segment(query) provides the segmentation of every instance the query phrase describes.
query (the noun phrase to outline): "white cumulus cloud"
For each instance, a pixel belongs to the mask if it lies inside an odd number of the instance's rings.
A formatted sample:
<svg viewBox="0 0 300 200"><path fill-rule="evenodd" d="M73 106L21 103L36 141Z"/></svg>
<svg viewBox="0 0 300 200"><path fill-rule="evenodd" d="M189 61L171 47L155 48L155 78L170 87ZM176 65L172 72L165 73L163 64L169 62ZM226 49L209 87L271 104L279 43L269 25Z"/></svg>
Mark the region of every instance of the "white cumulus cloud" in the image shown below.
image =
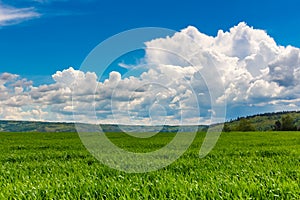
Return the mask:
<svg viewBox="0 0 300 200"><path fill-rule="evenodd" d="M171 37L155 39L146 43L147 48L147 62L152 63L168 64L184 68L189 67L190 63L199 68L199 73L206 76L209 81L217 78L216 73L209 73L214 67L219 73L225 89L225 94L219 94L218 102L227 99L229 115L231 116L246 115L248 111L247 106L251 106L253 113L262 111L266 111L260 105L272 105L272 107L268 107L269 111L283 109L286 99L294 98L299 100L299 89L300 53L299 48L289 46L285 47L277 44L272 37L267 34L264 30L260 30L249 26L246 23L242 22L225 32L220 30L215 38L204 34L199 31L194 27L190 26ZM209 83L213 91L217 91L217 87L219 83L211 81ZM194 88L202 88L201 83L195 83ZM174 53L172 54L160 50L165 49ZM237 112L237 106L240 113L229 113L232 111ZM300 104L296 104L295 109ZM284 109L290 109L289 107L285 107Z"/></svg>
<svg viewBox="0 0 300 200"><path fill-rule="evenodd" d="M17 75L6 73L0 74L0 118L5 119L20 119L62 121L74 121L73 114L77 121L97 123L144 124L177 124L182 122L187 124L210 123L211 115L218 115L218 106L212 107L227 102L228 118L269 111L290 110L298 110L300 105L300 48L289 46L280 46L263 30L256 29L243 22L225 32L220 30L215 37L209 36L202 33L194 27L190 26L169 37L156 39L146 42L146 54L142 64L147 66L145 71L141 75L123 77L119 72L112 71L107 79L100 82L95 72L85 72L71 68L59 71L52 75L54 83L46 85L34 86L30 80L23 79ZM128 66L128 71L135 68Z"/></svg>

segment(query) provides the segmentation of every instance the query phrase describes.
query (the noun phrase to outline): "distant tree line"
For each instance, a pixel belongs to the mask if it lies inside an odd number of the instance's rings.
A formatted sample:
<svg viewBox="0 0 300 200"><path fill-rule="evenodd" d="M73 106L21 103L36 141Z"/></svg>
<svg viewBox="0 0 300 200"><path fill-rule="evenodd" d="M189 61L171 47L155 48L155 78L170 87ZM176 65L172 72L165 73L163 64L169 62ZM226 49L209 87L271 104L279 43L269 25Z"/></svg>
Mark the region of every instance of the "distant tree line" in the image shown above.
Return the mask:
<svg viewBox="0 0 300 200"><path fill-rule="evenodd" d="M235 127L233 127L233 128L228 125L228 123L225 123L223 129L224 132L236 131L240 131L244 132L249 131L254 131L256 130L254 126L252 124L249 119L245 118L240 118L239 120L239 124Z"/></svg>
<svg viewBox="0 0 300 200"><path fill-rule="evenodd" d="M300 127L295 126L294 121L294 119L289 115L285 115L287 116L283 116L282 115L281 120L277 120L272 128L275 131L294 131L299 130Z"/></svg>
<svg viewBox="0 0 300 200"><path fill-rule="evenodd" d="M232 124L231 126L232 121L230 122L225 123L223 129L224 132L236 131L240 131L244 132L249 131L254 131L258 128L251 123L250 119L256 116L271 116L275 114L273 113L267 113L263 114L259 114L254 116L248 117L241 117L237 118L238 122L238 124L233 126ZM296 112L285 112L275 113L278 115L283 115L280 120L276 120L274 124L273 126L272 124L272 130L275 131L300 131L300 126L297 127L295 124L295 119L289 115L291 113L300 113L295 111ZM285 115L286 113L290 113L289 114Z"/></svg>
<svg viewBox="0 0 300 200"><path fill-rule="evenodd" d="M270 117L278 115L291 114L296 113L300 113L300 111L281 111L279 112L260 113L258 114L242 117L237 117L236 119L232 119L228 122L238 121L244 118L247 119L249 119L254 118L260 116L258 117L263 117L265 116Z"/></svg>

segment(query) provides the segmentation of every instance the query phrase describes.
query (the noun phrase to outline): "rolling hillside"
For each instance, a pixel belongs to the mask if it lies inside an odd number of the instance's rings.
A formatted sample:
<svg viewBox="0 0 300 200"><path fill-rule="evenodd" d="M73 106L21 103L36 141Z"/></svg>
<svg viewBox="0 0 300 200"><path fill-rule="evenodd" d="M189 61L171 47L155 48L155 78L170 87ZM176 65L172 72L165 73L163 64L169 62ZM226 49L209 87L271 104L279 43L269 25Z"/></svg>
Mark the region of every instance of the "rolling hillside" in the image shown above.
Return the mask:
<svg viewBox="0 0 300 200"><path fill-rule="evenodd" d="M73 123L68 123L48 122L43 122L23 121L0 121L0 132L72 132L76 131L75 127Z"/></svg>
<svg viewBox="0 0 300 200"><path fill-rule="evenodd" d="M21 121L0 121L0 132L76 132L75 123L51 122L43 122ZM179 126L166 126L166 125L162 128L159 126L138 126L122 125L123 129L129 132L139 132L139 130L145 132L145 131L150 132L159 132L157 131L166 132L176 132L179 130ZM104 132L122 132L118 125L108 124L102 124L101 127ZM180 130L185 132L189 132L195 129L195 126L184 126L180 128ZM85 126L85 130L92 132L95 128L96 125L86 124L80 124ZM207 129L207 126L203 125L199 125L198 128L201 132Z"/></svg>
<svg viewBox="0 0 300 200"><path fill-rule="evenodd" d="M300 111L283 111L285 112L267 113L259 114L251 116L243 117L238 118L234 120L232 120L226 123L226 124L231 130L235 130L239 123L241 119L245 118L246 119L253 125L257 132L258 131L269 131L273 130L275 122L278 120L280 121L282 117L284 117L288 115L292 117L294 121L295 126L298 127L300 126Z"/></svg>
<svg viewBox="0 0 300 200"><path fill-rule="evenodd" d="M74 123L52 122L43 122L21 121L0 121L0 132L76 132L76 129ZM245 118L255 127L256 131L271 131L276 121L281 119L284 116L289 115L293 118L295 126L300 127L300 111L288 111L290 112L285 112L269 113L259 114L251 116L237 118L237 119L226 122L226 126L233 130L238 126L241 119ZM136 131L141 130L145 131L146 128L150 132L155 132L159 130L162 132L177 132L179 127L177 126L164 126L161 131L161 127L151 126L131 126L127 125L129 126L125 126L125 130L129 131ZM113 125L105 124L100 127L106 132L123 132L117 125ZM194 126L183 126L182 129L187 132L191 130L194 130ZM203 125L198 125L199 131L203 131L207 129L207 126ZM87 127L90 127L90 130L94 130L95 125L86 124Z"/></svg>

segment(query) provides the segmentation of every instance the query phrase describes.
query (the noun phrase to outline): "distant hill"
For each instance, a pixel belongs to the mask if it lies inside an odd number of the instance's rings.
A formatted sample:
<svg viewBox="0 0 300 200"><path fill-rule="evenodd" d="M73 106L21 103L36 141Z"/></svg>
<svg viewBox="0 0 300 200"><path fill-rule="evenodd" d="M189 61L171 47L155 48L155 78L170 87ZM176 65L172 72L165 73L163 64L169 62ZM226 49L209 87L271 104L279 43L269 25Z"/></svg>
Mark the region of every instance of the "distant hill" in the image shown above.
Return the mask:
<svg viewBox="0 0 300 200"><path fill-rule="evenodd" d="M228 122L226 122L226 124L231 130L235 130L239 123L241 119L245 118L245 119L249 120L251 124L255 127L256 131L269 131L273 130L274 125L277 120L281 120L281 118L287 115L291 116L293 118L295 126L298 127L300 126L300 111L282 111L284 112L280 112L266 113L260 114L244 117L240 117L234 120L232 120Z"/></svg>
<svg viewBox="0 0 300 200"><path fill-rule="evenodd" d="M74 123L54 122L45 122L23 121L6 121L0 120L0 132L76 132L76 128ZM150 132L177 132L180 127L180 131L191 132L189 131L195 130L195 126L166 126L166 125L162 127L158 126L138 126L122 125L123 129L129 132L139 132L139 130L145 132L145 131ZM122 132L118 125L103 124L105 125L100 125L104 132ZM85 130L92 131L97 127L97 125L85 124L80 124L85 126ZM202 125L197 126L199 131L205 131L208 126Z"/></svg>
<svg viewBox="0 0 300 200"><path fill-rule="evenodd" d="M0 120L0 132L76 132L75 123L53 122L45 122L23 121L8 121ZM290 115L294 120L294 124L298 127L300 127L300 111L287 111L285 112L267 113L259 114L251 116L244 117L240 117L234 120L225 123L231 130L235 130L239 123L241 119L245 118L250 121L257 131L271 131L276 121L281 119L283 116ZM167 126L167 125L162 128L159 126L138 126L122 125L124 130L131 132L139 132L139 130L145 132L145 130L149 132L158 132L156 131L165 132L177 132L180 126ZM105 125L100 125L104 132L122 132L118 125L103 124ZM187 132L195 130L195 126L181 126L180 130ZM84 124L87 130L95 130L96 125ZM208 126L204 125L199 125L198 128L199 131L203 131L207 130Z"/></svg>
<svg viewBox="0 0 300 200"><path fill-rule="evenodd" d="M75 126L73 123L68 123L48 122L44 122L24 121L0 121L0 132L72 132L76 131Z"/></svg>

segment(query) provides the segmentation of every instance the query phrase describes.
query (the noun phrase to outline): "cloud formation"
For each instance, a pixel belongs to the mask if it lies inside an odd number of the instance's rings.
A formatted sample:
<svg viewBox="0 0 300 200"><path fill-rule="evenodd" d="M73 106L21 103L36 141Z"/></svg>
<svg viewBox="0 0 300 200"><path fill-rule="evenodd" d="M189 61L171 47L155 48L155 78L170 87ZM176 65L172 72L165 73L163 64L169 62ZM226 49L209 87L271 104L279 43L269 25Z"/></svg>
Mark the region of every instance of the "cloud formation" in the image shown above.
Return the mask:
<svg viewBox="0 0 300 200"><path fill-rule="evenodd" d="M291 46L284 47L277 44L265 31L256 29L247 25L246 23L242 22L233 27L227 32L220 30L215 38L201 33L194 27L190 26L180 32L169 38L162 38L147 42L146 44L149 50L147 53L148 62L161 63L184 67L188 66L180 60L166 54L151 49L156 48L167 49L183 57L189 62L200 67L199 72L203 74L209 74L210 69L214 67L218 70L225 88L225 94L219 96L218 102L227 99L229 116L246 115L251 105L252 112L264 112L266 108L268 111L298 109L299 105L299 72L300 68L299 49ZM287 99L293 99L293 103L287 104ZM231 113L232 111L236 112L236 107L239 107L239 113ZM192 39L187 41L186 37L187 35ZM212 74L211 78L214 78Z"/></svg>
<svg viewBox="0 0 300 200"><path fill-rule="evenodd" d="M227 104L228 118L269 111L294 110L299 109L300 103L300 48L289 46L285 47L277 44L265 31L256 29L243 22L225 32L220 30L215 38L204 34L191 25L170 37L160 38L146 42L146 54L143 65L147 66L145 72L137 76L123 76L118 72L112 71L107 79L100 83L95 72L84 72L70 68L56 72L52 77L55 83L46 85L34 86L31 81L24 79L17 75L6 73L0 74L0 119L7 119L46 120L51 121L73 121L73 114L77 121L97 123L146 124L179 124L183 119L185 124L210 123L210 118L218 112L211 104L222 105L226 100ZM134 70L134 66L124 64L130 70Z"/></svg>
<svg viewBox="0 0 300 200"><path fill-rule="evenodd" d="M0 26L4 26L21 23L22 22L31 19L36 18L41 16L35 9L34 7L21 8L17 8L10 6L4 4L0 2Z"/></svg>

